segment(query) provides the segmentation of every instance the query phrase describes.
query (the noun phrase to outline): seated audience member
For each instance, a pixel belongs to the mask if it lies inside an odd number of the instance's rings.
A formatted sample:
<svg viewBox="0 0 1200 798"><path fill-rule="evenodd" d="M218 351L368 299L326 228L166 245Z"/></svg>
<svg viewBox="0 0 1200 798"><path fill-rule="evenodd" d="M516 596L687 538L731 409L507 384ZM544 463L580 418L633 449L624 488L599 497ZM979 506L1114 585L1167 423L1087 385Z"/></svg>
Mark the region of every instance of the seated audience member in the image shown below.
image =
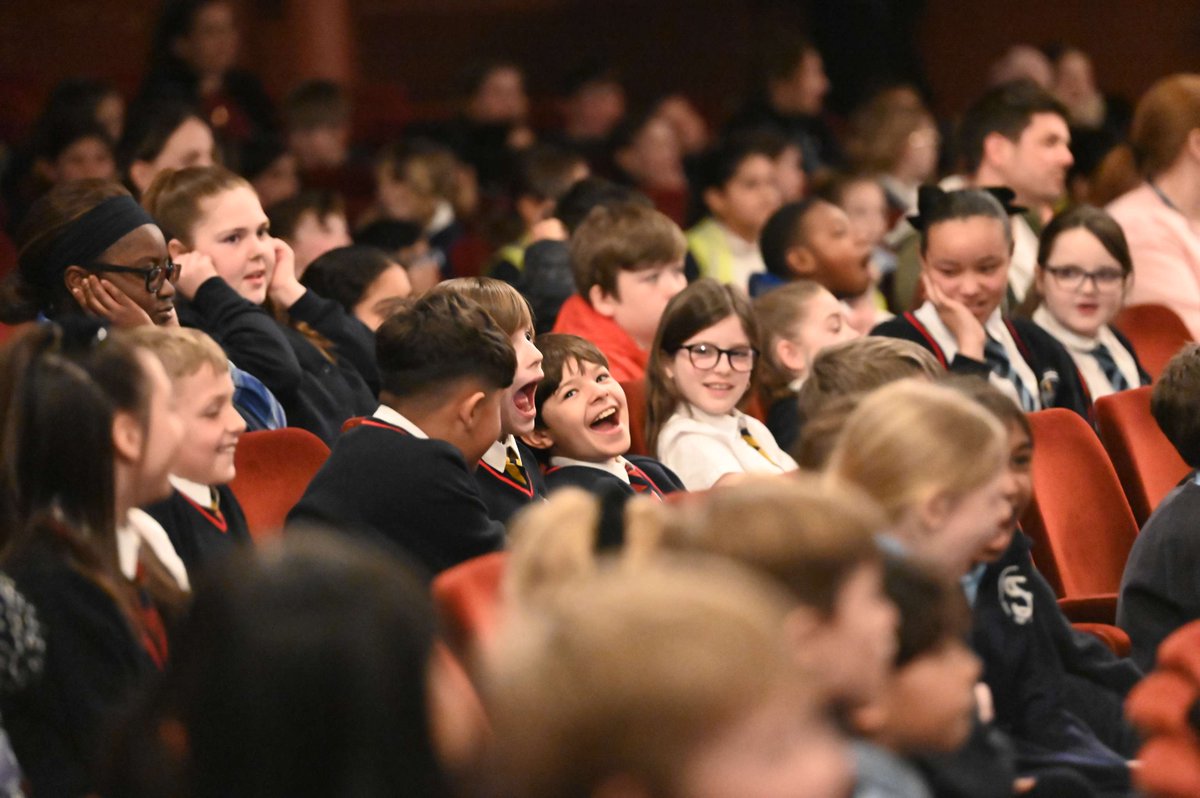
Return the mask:
<svg viewBox="0 0 1200 798"><path fill-rule="evenodd" d="M667 467L678 473L688 490L701 490L733 481L745 473L783 473L797 468L791 457L781 449L765 425L736 408L751 388L758 354L758 332L751 305L740 289L703 278L687 288L668 304L656 335L647 372L647 445Z"/></svg>
<svg viewBox="0 0 1200 798"><path fill-rule="evenodd" d="M192 611L180 631L177 654L130 723L118 735L116 765L108 773L102 794L155 798L171 796L336 795L383 796L401 794L415 798L449 797L448 739L441 730L464 727L471 736L474 721L455 706L444 658L438 654L435 616L425 586L408 567L367 547L331 535L292 535L273 543L263 556L238 555L202 580Z"/></svg>
<svg viewBox="0 0 1200 798"><path fill-rule="evenodd" d="M348 246L352 243L343 202L338 195L322 191L306 191L267 209L271 233L288 244L294 252L297 278L302 278L310 263L332 249Z"/></svg>
<svg viewBox="0 0 1200 798"><path fill-rule="evenodd" d="M408 276L414 294L420 296L442 280L440 266L436 253L432 253L420 226L415 223L389 219L381 219L367 225L353 234L354 244L377 247L403 267Z"/></svg>
<svg viewBox="0 0 1200 798"><path fill-rule="evenodd" d="M890 317L887 308L887 301L879 287L884 277L895 272L895 255L884 242L890 221L886 193L879 179L869 175L853 174L834 177L820 192L846 213L853 239L868 250L870 284L867 290L847 300L852 325L865 335L878 323Z"/></svg>
<svg viewBox="0 0 1200 798"><path fill-rule="evenodd" d="M936 381L945 375L945 370L927 350L910 341L879 337L866 337L830 346L821 352L811 361L807 377L797 393L801 419L814 418L822 412L826 405L845 397L860 397L886 384L908 378Z"/></svg>
<svg viewBox="0 0 1200 798"><path fill-rule="evenodd" d="M21 336L0 354L0 415L3 419L3 508L7 539L3 562L5 572L34 609L45 642L39 676L0 696L5 726L28 785L40 795L82 795L95 792L94 769L104 749L104 730L165 663L167 644L162 606L147 596L165 597L169 588L177 601L180 591L151 543L128 528L128 514L139 504L157 500L169 492L168 472L182 433L172 408L171 385L157 359L111 336L94 346L97 329L75 324L70 335L54 324L41 324Z"/></svg>
<svg viewBox="0 0 1200 798"><path fill-rule="evenodd" d="M520 279L524 264L524 254L527 247L539 238L538 227L554 217L556 202L576 183L589 175L587 162L574 152L546 145L538 145L521 154L518 160L511 193L519 228L516 238L500 248L490 269L489 275L514 285Z"/></svg>
<svg viewBox="0 0 1200 798"><path fill-rule="evenodd" d="M530 306L515 288L502 281L491 278L458 278L440 284L434 291L458 294L478 303L508 337L516 355L517 367L513 382L502 398L500 435L483 455L474 473L478 488L492 518L506 524L515 512L545 495L546 485L536 455L520 438L533 432L537 414L536 391L543 374L541 353L534 342L534 324Z"/></svg>
<svg viewBox="0 0 1200 798"><path fill-rule="evenodd" d="M1071 409L1090 421L1090 402L1072 358L1058 341L1032 321L1004 317L1002 310L1013 243L1009 212L1003 203L1012 195L1007 191L990 192L971 189L947 192L932 186L921 188L920 213L912 222L920 228L922 276L927 298L922 306L877 326L872 334L906 339L926 347L952 372L988 377L1008 394L1027 412L1053 407Z"/></svg>
<svg viewBox="0 0 1200 798"><path fill-rule="evenodd" d="M920 755L954 753L970 740L976 717L976 684L981 674L980 662L963 641L971 623L967 606L955 582L912 561L894 557L887 562L884 582L887 599L898 609L900 621L895 636L894 659L878 698L849 712L851 729L860 736L855 745L858 781L855 796L902 798L932 798L933 789L911 758Z"/></svg>
<svg viewBox="0 0 1200 798"><path fill-rule="evenodd" d="M171 326L148 336L143 333L144 327L129 333L129 340L153 353L160 360L173 384L176 409L183 423L183 442L171 468L172 493L168 499L147 507L146 511L161 524L190 574L194 575L237 548L252 543L241 507L227 484L236 476L235 455L238 439L247 426L232 406L233 386L224 352L213 340L199 330Z"/></svg>
<svg viewBox="0 0 1200 798"><path fill-rule="evenodd" d="M158 174L166 169L181 169L194 166L212 166L216 161L216 146L212 131L191 105L180 103L163 103L131 108L124 134L117 149L119 167L130 188L139 196L145 192Z"/></svg>
<svg viewBox="0 0 1200 798"><path fill-rule="evenodd" d="M935 179L939 159L941 140L936 120L925 106L919 94L910 86L897 86L877 93L851 116L847 144L847 154L853 171L874 176L886 190L889 212L889 229L895 231L896 214L900 217L917 213L918 187Z"/></svg>
<svg viewBox="0 0 1200 798"><path fill-rule="evenodd" d="M610 372L606 358L594 344L576 335L550 334L537 338L542 353L544 374L535 391L536 417L533 430L522 437L538 451L549 466L545 478L548 492L564 486L577 486L598 494L613 491L628 495L647 493L659 498L685 488L678 477L661 463L649 457L627 454L630 447L629 414L624 390Z"/></svg>
<svg viewBox="0 0 1200 798"><path fill-rule="evenodd" d="M593 342L609 361L613 378L623 382L643 377L654 335L668 301L686 287L682 261L687 247L681 230L663 214L635 202L595 206L569 240L577 294L562 304L553 332L576 334Z"/></svg>
<svg viewBox="0 0 1200 798"><path fill-rule="evenodd" d="M471 472L501 433L501 404L516 372L516 358L507 336L480 306L463 297L445 293L420 299L406 312L392 316L375 332L382 381L381 404L373 415L337 439L330 455L288 517L289 526L316 523L362 533L405 552L432 573L503 546L504 526L490 518Z"/></svg>
<svg viewBox="0 0 1200 798"><path fill-rule="evenodd" d="M652 108L626 119L616 130L613 139L613 159L624 180L651 199L657 208L678 224L685 224L689 195L683 152L675 129L667 118L657 113L657 109Z"/></svg>
<svg viewBox="0 0 1200 798"><path fill-rule="evenodd" d="M484 669L484 698L494 730L491 762L499 794L536 798L622 794L676 796L680 798L743 795L762 788L808 798L839 798L847 793L851 776L845 748L817 707L810 682L798 672L781 633L789 604L772 586L725 561L671 561L630 569L607 568L597 575L567 583L524 608L515 606Z"/></svg>
<svg viewBox="0 0 1200 798"><path fill-rule="evenodd" d="M602 206L607 207L621 205L628 203L637 204L647 208L653 208L653 203L646 196L631 188L597 176L590 176L575 183L557 202L554 216L563 224L569 237L573 235L594 208Z"/></svg>
<svg viewBox="0 0 1200 798"><path fill-rule="evenodd" d="M1192 567L1200 541L1194 533L1195 506L1200 496L1200 482L1194 473L1163 500L1145 523L1134 544L1125 567L1118 605L1117 622L1131 637L1134 661L1147 673L1153 668L1159 644L1177 628L1200 617L1200 593L1191 577ZM1188 345L1170 361L1153 388L1151 410L1160 428L1184 461L1193 469L1200 469L1200 430L1197 426L1196 399L1200 394L1200 346Z"/></svg>
<svg viewBox="0 0 1200 798"><path fill-rule="evenodd" d="M88 179L110 180L116 178L116 168L114 156L114 144L104 127L97 122L86 122L73 125L60 125L53 129L44 131L41 138L35 143L35 169L48 185L52 185L73 180Z"/></svg>
<svg viewBox="0 0 1200 798"><path fill-rule="evenodd" d="M372 246L354 245L332 249L315 259L305 271L301 283L321 296L336 302L374 333L384 320L398 310L412 293L412 287L405 269L381 250Z"/></svg>
<svg viewBox="0 0 1200 798"><path fill-rule="evenodd" d="M811 199L785 205L773 214L762 231L761 244L766 273L752 275L750 282L750 295L757 297L791 281L806 279L819 283L840 300L846 300L863 294L871 286L870 249L855 238L847 214L837 206L821 199Z"/></svg>
<svg viewBox="0 0 1200 798"><path fill-rule="evenodd" d="M252 142L243 149L239 172L251 183L264 208L270 208L299 194L301 187L295 156L288 151L282 142L273 137Z"/></svg>
<svg viewBox="0 0 1200 798"><path fill-rule="evenodd" d="M799 434L801 421L796 397L815 358L826 348L858 337L858 333L850 326L844 306L828 291L818 283L810 280L799 280L771 291L755 300L754 311L760 334L761 356L758 386L767 408L766 425L780 447L789 451Z"/></svg>
<svg viewBox="0 0 1200 798"><path fill-rule="evenodd" d="M1193 337L1200 339L1200 234L1195 227L1200 220L1200 159L1189 144L1200 124L1200 74L1176 74L1156 82L1138 101L1129 135L1129 144L1112 155L1125 163L1138 185L1106 206L1126 236L1137 277L1130 289L1129 302L1139 304L1162 304L1174 310L1188 327Z"/></svg>
<svg viewBox="0 0 1200 798"><path fill-rule="evenodd" d="M1067 111L1074 165L1069 176L1069 193L1074 201L1088 202L1094 176L1107 155L1127 139L1133 108L1126 99L1103 93L1097 85L1092 59L1086 52L1075 46L1061 45L1047 53L1053 60L1054 78L1051 90Z"/></svg>
<svg viewBox="0 0 1200 798"><path fill-rule="evenodd" d="M1071 356L1092 400L1117 392L1150 384L1150 377L1141 366L1130 342L1110 324L1121 309L1126 291L1132 280L1132 262L1122 229L1109 214L1091 206L1078 206L1055 217L1041 234L1033 298L1038 302L1031 319L1058 340Z"/></svg>
<svg viewBox="0 0 1200 798"><path fill-rule="evenodd" d="M748 290L751 276L765 271L764 259L759 247L759 240L770 217L781 205L781 194L775 181L774 152L769 143L758 137L741 137L727 140L705 158L695 188L709 215L687 231L688 252L697 265L699 275Z"/></svg>
<svg viewBox="0 0 1200 798"><path fill-rule="evenodd" d="M606 167L611 154L611 137L626 114L626 94L618 72L602 61L590 60L565 73L560 106L563 124L560 136L563 144L582 154L593 171Z"/></svg>
<svg viewBox="0 0 1200 798"><path fill-rule="evenodd" d="M296 279L293 252L286 243L269 235L269 220L248 182L221 167L197 167L161 173L144 197L145 205L163 227L172 259L181 264L180 293L192 299L178 305L181 324L204 330L226 350L232 360L259 377L281 401L291 425L309 430L330 444L347 419L376 407L375 390L378 380L370 331L337 304L307 289Z"/></svg>

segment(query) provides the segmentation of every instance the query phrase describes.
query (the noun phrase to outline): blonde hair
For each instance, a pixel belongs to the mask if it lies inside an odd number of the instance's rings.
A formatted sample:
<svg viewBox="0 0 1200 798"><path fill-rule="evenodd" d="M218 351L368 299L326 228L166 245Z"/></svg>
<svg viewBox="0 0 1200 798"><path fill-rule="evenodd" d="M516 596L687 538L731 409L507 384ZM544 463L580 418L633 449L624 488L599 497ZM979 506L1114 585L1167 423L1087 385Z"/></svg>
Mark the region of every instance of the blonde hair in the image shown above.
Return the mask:
<svg viewBox="0 0 1200 798"><path fill-rule="evenodd" d="M167 374L172 381L195 374L205 365L210 365L218 375L229 371L229 362L223 350L210 336L200 330L182 327L157 327L144 325L127 331L123 336L132 343L149 351L161 361Z"/></svg>
<svg viewBox="0 0 1200 798"><path fill-rule="evenodd" d="M858 485L874 498L893 524L903 519L911 510L939 493L958 498L994 479L1004 458L1006 433L999 421L982 407L951 388L907 379L884 387L865 397L849 418L831 455L827 475Z"/></svg>
<svg viewBox="0 0 1200 798"><path fill-rule="evenodd" d="M778 400L791 393L789 386L799 375L779 362L775 351L778 341L792 337L794 329L805 320L809 312L809 302L823 290L823 286L815 281L804 279L783 285L764 294L753 301L753 310L758 323L762 353L760 357L758 375L760 392L770 401Z"/></svg>
<svg viewBox="0 0 1200 798"><path fill-rule="evenodd" d="M505 282L494 278L477 276L450 279L442 282L431 289L431 293L452 292L466 297L476 302L487 312L506 335L511 337L519 331L534 328L533 314L528 301L516 288Z"/></svg>
<svg viewBox="0 0 1200 798"><path fill-rule="evenodd" d="M252 188L248 181L222 166L212 165L163 170L155 177L142 198L142 205L156 220L167 239L178 239L190 248L193 244L192 232L202 218L200 206L202 201L236 188Z"/></svg>
<svg viewBox="0 0 1200 798"><path fill-rule="evenodd" d="M562 588L553 600L510 617L485 665L484 695L494 730L493 764L501 793L536 798L590 795L614 775L633 778L653 795L672 795L700 746L722 730L780 698L795 700L800 714L813 703L791 665L782 632L787 603L773 587L728 561L674 559L637 571L607 568Z"/></svg>
<svg viewBox="0 0 1200 798"><path fill-rule="evenodd" d="M842 586L861 565L882 561L873 536L887 526L883 515L872 499L857 488L846 485L824 486L815 475L797 474L786 477L753 477L727 489L712 492L703 502L682 505L668 521L663 534L663 546L703 551L739 561L775 579L805 605L831 616L835 611Z"/></svg>

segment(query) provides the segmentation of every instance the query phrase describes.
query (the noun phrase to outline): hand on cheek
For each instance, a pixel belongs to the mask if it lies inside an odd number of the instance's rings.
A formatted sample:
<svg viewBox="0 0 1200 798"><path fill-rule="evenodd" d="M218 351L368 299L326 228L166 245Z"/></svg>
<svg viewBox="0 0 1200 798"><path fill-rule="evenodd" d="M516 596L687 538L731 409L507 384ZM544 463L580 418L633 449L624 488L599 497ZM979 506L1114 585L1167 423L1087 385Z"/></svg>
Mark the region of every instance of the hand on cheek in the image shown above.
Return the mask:
<svg viewBox="0 0 1200 798"><path fill-rule="evenodd" d="M295 266L295 256L291 247L281 239L273 238L272 243L274 264L268 285L268 296L277 304L285 309L290 308L308 290L297 280Z"/></svg>

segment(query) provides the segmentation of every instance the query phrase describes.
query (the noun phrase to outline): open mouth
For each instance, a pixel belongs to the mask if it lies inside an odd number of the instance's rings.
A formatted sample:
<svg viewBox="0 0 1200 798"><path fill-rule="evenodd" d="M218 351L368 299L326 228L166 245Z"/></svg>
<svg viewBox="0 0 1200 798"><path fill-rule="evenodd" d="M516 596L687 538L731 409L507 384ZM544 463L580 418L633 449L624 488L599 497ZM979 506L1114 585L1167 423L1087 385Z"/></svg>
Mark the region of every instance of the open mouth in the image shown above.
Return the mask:
<svg viewBox="0 0 1200 798"><path fill-rule="evenodd" d="M537 385L537 380L522 387L516 391L513 397L513 403L517 410L524 415L531 417L535 415L536 411L534 398Z"/></svg>
<svg viewBox="0 0 1200 798"><path fill-rule="evenodd" d="M265 269L260 271L257 271L246 274L245 281L250 282L254 282L265 281L266 273Z"/></svg>
<svg viewBox="0 0 1200 798"><path fill-rule="evenodd" d="M704 386L708 390L719 393L725 393L734 390L734 384L723 382L716 382L714 383L705 383Z"/></svg>
<svg viewBox="0 0 1200 798"><path fill-rule="evenodd" d="M600 432L610 432L615 431L620 428L619 408L614 406L602 411L589 425L590 429Z"/></svg>

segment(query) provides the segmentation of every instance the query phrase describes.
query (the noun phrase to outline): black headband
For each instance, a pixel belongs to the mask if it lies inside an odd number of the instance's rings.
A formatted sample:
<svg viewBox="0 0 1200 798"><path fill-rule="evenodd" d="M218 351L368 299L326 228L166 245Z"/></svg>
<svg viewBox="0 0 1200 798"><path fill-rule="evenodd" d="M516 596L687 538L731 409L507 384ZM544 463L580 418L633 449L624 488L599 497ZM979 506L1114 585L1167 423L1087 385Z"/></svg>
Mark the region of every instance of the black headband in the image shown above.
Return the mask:
<svg viewBox="0 0 1200 798"><path fill-rule="evenodd" d="M148 224L155 224L154 220L130 195L119 195L105 200L72 222L61 232L47 257L36 264L30 264L21 272L27 281L34 284L48 284L60 280L59 276L69 265L82 265L92 261L131 231Z"/></svg>
<svg viewBox="0 0 1200 798"><path fill-rule="evenodd" d="M907 221L918 231L924 232L931 217L937 217L951 195L958 191L946 191L935 185L921 185L918 190L918 213L907 217ZM992 196L1009 216L1025 213L1026 207L1013 204L1015 193L1006 187L988 187L977 190Z"/></svg>

